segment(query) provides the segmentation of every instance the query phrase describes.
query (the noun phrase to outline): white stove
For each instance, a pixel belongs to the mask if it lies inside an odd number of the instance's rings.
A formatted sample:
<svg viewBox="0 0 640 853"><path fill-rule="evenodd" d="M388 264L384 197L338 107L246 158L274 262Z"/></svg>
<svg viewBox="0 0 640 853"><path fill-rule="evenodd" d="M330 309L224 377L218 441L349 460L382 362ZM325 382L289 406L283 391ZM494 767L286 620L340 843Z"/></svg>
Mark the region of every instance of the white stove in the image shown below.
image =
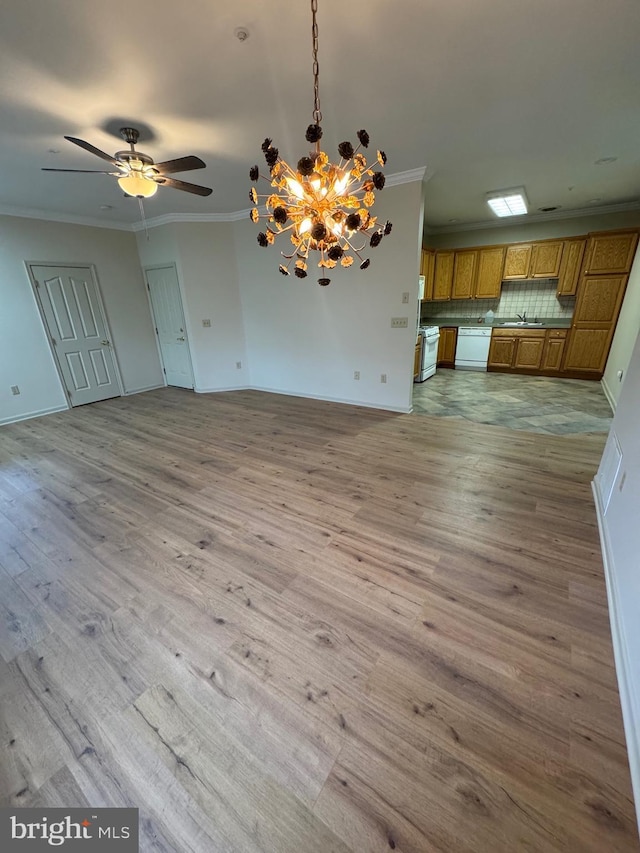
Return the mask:
<svg viewBox="0 0 640 853"><path fill-rule="evenodd" d="M418 376L415 381L422 382L435 374L436 368L439 334L439 326L420 326L418 332L422 339L421 368Z"/></svg>

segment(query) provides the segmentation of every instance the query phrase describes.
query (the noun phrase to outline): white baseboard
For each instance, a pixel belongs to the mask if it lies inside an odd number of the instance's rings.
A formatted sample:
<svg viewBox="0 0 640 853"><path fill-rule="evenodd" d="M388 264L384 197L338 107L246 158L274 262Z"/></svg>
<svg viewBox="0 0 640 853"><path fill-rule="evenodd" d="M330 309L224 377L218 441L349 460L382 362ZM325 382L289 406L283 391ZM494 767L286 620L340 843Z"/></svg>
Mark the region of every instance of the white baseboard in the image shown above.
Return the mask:
<svg viewBox="0 0 640 853"><path fill-rule="evenodd" d="M14 423L58 412L69 410L69 406L65 404L62 405L48 408L15 416L0 419L0 425Z"/></svg>
<svg viewBox="0 0 640 853"><path fill-rule="evenodd" d="M614 656L623 720L632 786L636 807L636 817L640 833L640 704L637 700L630 675L631 671L623 627L620 620L619 594L617 589L614 569L598 484L594 479L592 485L599 531L606 584Z"/></svg>
<svg viewBox="0 0 640 853"><path fill-rule="evenodd" d="M612 394L607 382L604 377L601 380L601 386L613 413L615 414L616 408L616 401Z"/></svg>
<svg viewBox="0 0 640 853"><path fill-rule="evenodd" d="M158 384L130 389L125 389L123 396L127 396L154 390L161 389L167 386L163 383L162 384Z"/></svg>
<svg viewBox="0 0 640 853"><path fill-rule="evenodd" d="M207 388L199 387L198 386L194 387L194 392L199 394L208 393L213 393L229 391L252 390L250 385L234 385L232 386L223 386Z"/></svg>
<svg viewBox="0 0 640 853"><path fill-rule="evenodd" d="M355 406L363 408L369 408L406 414L412 412L412 407L396 407L372 402L327 396L291 391L268 387L260 386L252 386L252 390L283 395L338 403Z"/></svg>

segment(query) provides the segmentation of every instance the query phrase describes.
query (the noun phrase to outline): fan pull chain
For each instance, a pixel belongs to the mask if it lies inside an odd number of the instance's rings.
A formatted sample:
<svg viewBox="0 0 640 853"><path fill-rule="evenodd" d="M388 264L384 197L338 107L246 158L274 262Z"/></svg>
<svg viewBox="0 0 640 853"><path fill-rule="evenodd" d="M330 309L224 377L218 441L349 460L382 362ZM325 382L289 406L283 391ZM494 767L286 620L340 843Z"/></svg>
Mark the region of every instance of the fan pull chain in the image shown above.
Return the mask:
<svg viewBox="0 0 640 853"><path fill-rule="evenodd" d="M138 200L140 211L141 217L144 228L147 242L150 238L147 225L144 208L142 198L138 196Z"/></svg>

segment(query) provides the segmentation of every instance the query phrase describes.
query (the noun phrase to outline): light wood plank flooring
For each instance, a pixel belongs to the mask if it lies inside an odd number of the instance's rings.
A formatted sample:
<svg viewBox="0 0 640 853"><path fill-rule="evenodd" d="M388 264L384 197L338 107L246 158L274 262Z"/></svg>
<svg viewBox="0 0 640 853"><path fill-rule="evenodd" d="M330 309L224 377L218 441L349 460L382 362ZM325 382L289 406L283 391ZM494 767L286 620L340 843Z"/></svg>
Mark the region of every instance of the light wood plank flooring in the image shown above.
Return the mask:
<svg viewBox="0 0 640 853"><path fill-rule="evenodd" d="M604 435L552 436L426 416L404 415L246 391L206 396L169 389L97 404L2 428L0 432L0 619L1 751L0 798L3 804L27 806L138 806L141 818L141 851L348 853L515 853L625 853L639 850L610 638L604 581L590 484L603 449Z"/></svg>

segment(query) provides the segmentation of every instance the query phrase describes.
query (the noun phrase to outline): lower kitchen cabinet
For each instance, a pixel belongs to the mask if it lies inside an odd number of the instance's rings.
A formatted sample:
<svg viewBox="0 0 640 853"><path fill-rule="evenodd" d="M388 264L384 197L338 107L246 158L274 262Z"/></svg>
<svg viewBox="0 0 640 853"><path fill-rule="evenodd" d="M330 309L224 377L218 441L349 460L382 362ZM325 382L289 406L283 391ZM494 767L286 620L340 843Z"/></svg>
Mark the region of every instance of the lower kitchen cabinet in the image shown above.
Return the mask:
<svg viewBox="0 0 640 853"><path fill-rule="evenodd" d="M420 372L421 364L422 345L422 341L421 337L418 337L415 347L414 361L414 365L413 374L414 380L418 378Z"/></svg>
<svg viewBox="0 0 640 853"><path fill-rule="evenodd" d="M567 329L552 329L547 331L545 341L541 368L544 373L559 373L562 366L562 361L566 343L567 333Z"/></svg>
<svg viewBox="0 0 640 853"><path fill-rule="evenodd" d="M537 370L541 368L545 341L544 336L532 338L524 337L518 339L514 357L513 367L517 369Z"/></svg>
<svg viewBox="0 0 640 853"><path fill-rule="evenodd" d="M522 372L541 374L560 372L566 335L566 329L497 329L493 328L488 360L488 370Z"/></svg>
<svg viewBox="0 0 640 853"><path fill-rule="evenodd" d="M455 363L455 353L457 341L457 327L440 327L440 336L438 344L437 366L444 367L454 367Z"/></svg>

